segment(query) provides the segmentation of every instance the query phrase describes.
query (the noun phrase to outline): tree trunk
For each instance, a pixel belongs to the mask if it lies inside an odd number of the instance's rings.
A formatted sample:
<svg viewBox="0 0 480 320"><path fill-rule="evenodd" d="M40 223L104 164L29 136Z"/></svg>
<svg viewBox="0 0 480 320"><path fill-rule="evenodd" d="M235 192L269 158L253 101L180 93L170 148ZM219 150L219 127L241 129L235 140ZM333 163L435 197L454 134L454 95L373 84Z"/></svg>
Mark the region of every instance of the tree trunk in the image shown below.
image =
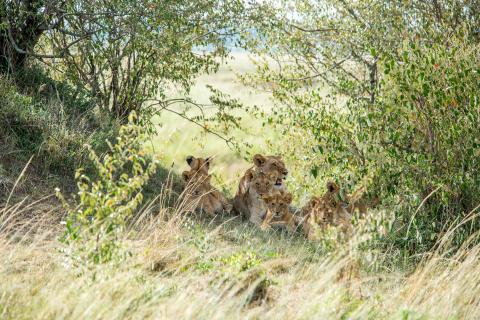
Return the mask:
<svg viewBox="0 0 480 320"><path fill-rule="evenodd" d="M0 6L0 17L2 25L0 28L0 72L7 73L12 73L24 67L29 53L33 53L34 48L43 32L45 24L45 18L40 10L44 5L45 1L31 0L22 0L13 1L8 4L3 0Z"/></svg>

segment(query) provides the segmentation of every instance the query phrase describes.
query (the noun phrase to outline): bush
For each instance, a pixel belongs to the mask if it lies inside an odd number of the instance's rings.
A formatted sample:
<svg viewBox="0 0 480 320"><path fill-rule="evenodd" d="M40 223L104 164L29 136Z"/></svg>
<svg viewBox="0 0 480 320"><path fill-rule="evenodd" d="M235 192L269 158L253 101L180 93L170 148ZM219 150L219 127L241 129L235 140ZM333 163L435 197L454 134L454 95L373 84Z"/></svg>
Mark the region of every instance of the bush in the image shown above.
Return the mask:
<svg viewBox="0 0 480 320"><path fill-rule="evenodd" d="M125 230L127 221L143 200L142 188L156 171L157 161L147 161L141 150L145 137L145 129L140 125L133 124L136 120L133 114L129 116L129 124L121 127L116 145L109 144L110 152L100 158L90 147L90 159L96 172L94 179L84 173L80 168L76 175L77 185L79 190L73 208L67 203L61 194L57 191L59 197L62 201L68 213L66 221L66 230L62 240L67 245L66 254L76 262L86 265L122 260L126 253L122 248L121 236Z"/></svg>
<svg viewBox="0 0 480 320"><path fill-rule="evenodd" d="M377 140L384 160L377 162L380 168L379 177L388 188L382 192L400 195L412 195L404 205L408 214L399 217L406 226L404 238L412 249L418 246L430 247L447 227L463 218L480 203L480 155L478 131L480 120L479 108L480 58L478 54L479 46L467 43L461 38L430 44L415 42L408 43L400 53L401 62L387 57L383 64L384 79L382 83L383 88L379 101L369 113L372 124L369 131L369 141ZM468 225L463 231L458 233L457 245L464 241L472 225ZM420 214L414 216L414 211L421 200L428 198Z"/></svg>
<svg viewBox="0 0 480 320"><path fill-rule="evenodd" d="M376 196L380 198L384 207L395 212L394 232L390 237L398 246L411 252L423 252L432 247L449 226L460 221L480 203L480 173L478 128L480 124L479 106L480 60L478 44L473 44L460 34L447 40L433 39L429 41L415 40L407 41L396 53L380 55L378 71L380 82L374 103L362 98L350 98L342 103L340 99L321 95L322 88L315 88L309 91L291 87L287 82L277 88L275 99L284 107L270 121L280 126L284 132L283 140L279 141L282 150L289 163L292 174L291 181L299 197L314 193L322 193L326 180L332 179L338 181L347 194L363 186L367 191L365 198ZM454 242L458 245L479 226L471 222L457 231Z"/></svg>

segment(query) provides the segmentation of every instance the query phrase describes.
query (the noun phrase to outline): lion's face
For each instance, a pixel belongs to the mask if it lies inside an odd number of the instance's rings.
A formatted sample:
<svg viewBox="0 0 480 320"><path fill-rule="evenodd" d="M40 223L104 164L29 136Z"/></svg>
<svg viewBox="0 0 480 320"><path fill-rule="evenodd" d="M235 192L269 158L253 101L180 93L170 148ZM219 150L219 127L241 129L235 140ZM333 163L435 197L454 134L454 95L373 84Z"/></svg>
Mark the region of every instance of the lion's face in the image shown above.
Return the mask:
<svg viewBox="0 0 480 320"><path fill-rule="evenodd" d="M260 196L266 195L266 194L270 193L273 188L275 181L275 175L263 173L264 172L258 172L252 177L250 187Z"/></svg>
<svg viewBox="0 0 480 320"><path fill-rule="evenodd" d="M327 182L327 190L322 197L312 197L308 203L302 208L302 212L303 216L312 216L314 220L310 222L317 224L321 226L325 226L333 223L336 218L337 212L340 205L337 200L336 197L340 190L339 186L335 183L331 182Z"/></svg>
<svg viewBox="0 0 480 320"><path fill-rule="evenodd" d="M204 175L194 171L193 169L189 171L185 171L182 173L182 177L188 186L187 188L189 195L197 197L204 195L210 192L212 188L210 183L211 177L210 175Z"/></svg>
<svg viewBox="0 0 480 320"><path fill-rule="evenodd" d="M292 194L287 192L282 191L280 192L276 192L262 196L262 198L265 202L267 206L267 207L275 216L279 216L283 213L287 211L292 201Z"/></svg>
<svg viewBox="0 0 480 320"><path fill-rule="evenodd" d="M278 156L265 156L257 154L253 157L253 161L258 171L262 172L267 174L276 175L275 182L275 186L281 186L286 178L288 174L288 170L286 168L285 164L282 159Z"/></svg>
<svg viewBox="0 0 480 320"><path fill-rule="evenodd" d="M208 175L208 171L210 167L211 162L211 158L209 157L204 159L202 158L197 158L193 156L189 155L191 156L187 156L186 161L192 170L193 171L198 172L205 175Z"/></svg>

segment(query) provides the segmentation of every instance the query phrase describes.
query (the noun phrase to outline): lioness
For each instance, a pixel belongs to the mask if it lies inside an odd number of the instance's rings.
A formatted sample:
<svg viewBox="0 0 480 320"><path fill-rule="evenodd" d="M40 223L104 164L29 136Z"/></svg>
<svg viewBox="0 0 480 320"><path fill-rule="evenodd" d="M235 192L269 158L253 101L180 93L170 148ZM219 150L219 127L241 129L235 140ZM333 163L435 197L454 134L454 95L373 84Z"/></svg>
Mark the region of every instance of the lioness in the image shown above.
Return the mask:
<svg viewBox="0 0 480 320"><path fill-rule="evenodd" d="M270 174L276 173L275 188L280 189L284 188L283 180L285 180L288 174L285 164L279 156L264 156L259 154L255 154L253 160L254 166L248 169L240 180L238 189L237 194L241 195L247 193L248 185L252 176L251 173L254 172L260 172Z"/></svg>
<svg viewBox="0 0 480 320"><path fill-rule="evenodd" d="M265 202L267 209L266 214L261 227L265 230L269 228L273 225L285 225L290 232L295 232L296 228L295 219L294 215L290 211L289 207L292 201L292 194L283 190L276 190L271 193L261 197Z"/></svg>
<svg viewBox="0 0 480 320"><path fill-rule="evenodd" d="M210 215L214 215L223 211L230 212L232 208L232 206L221 192L220 192L211 185L211 177L208 173L209 162L201 158L196 158L189 156L186 161L192 163L191 170L182 172L182 176L187 185L185 190L186 194L186 203L194 206L193 210L197 208L201 209Z"/></svg>
<svg viewBox="0 0 480 320"><path fill-rule="evenodd" d="M267 209L262 196L270 193L273 189L276 175L271 173L270 174L261 172L256 172L252 171L248 173L250 182L248 186L248 189L246 194L239 196L235 196L233 204L234 208L243 216L253 223L259 226L261 225Z"/></svg>
<svg viewBox="0 0 480 320"><path fill-rule="evenodd" d="M303 218L303 230L308 239L315 239L315 230L319 227L323 229L328 226L340 226L345 231L351 231L351 216L336 198L340 189L338 185L332 182L327 182L327 192L321 197L312 197L306 205L301 210Z"/></svg>
<svg viewBox="0 0 480 320"><path fill-rule="evenodd" d="M243 215L249 217L251 214L245 214L249 205L245 202L250 192L249 187L254 177L258 174L262 174L271 178L272 180L273 187L277 189L284 189L283 180L287 177L288 172L283 161L277 156L264 156L257 153L253 158L254 166L248 169L240 180L238 189L233 202L234 208L237 214Z"/></svg>

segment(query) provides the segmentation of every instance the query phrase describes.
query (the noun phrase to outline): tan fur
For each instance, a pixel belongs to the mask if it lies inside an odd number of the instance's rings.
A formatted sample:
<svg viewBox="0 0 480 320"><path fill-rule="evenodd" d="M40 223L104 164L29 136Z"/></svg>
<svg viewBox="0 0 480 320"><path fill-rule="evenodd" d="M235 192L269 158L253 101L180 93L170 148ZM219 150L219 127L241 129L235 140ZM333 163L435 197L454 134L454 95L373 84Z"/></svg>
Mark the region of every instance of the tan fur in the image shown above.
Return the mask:
<svg viewBox="0 0 480 320"><path fill-rule="evenodd" d="M247 170L240 180L238 189L234 199L233 205L238 214L244 214L248 207L246 201L249 196L249 187L253 179L258 173L267 175L267 176L271 177L273 184L276 189L285 189L283 181L287 177L288 172L283 161L277 156L264 156L257 153L253 158L254 166Z"/></svg>
<svg viewBox="0 0 480 320"><path fill-rule="evenodd" d="M351 231L351 216L338 200L336 199L339 191L340 190L337 184L330 182L327 185L327 192L321 197L312 197L308 203L303 207L301 211L303 218L303 229L306 236L310 239L315 239L315 231L318 227L322 229L330 226L341 227L343 231Z"/></svg>
<svg viewBox="0 0 480 320"><path fill-rule="evenodd" d="M288 174L288 170L286 168L284 163L279 156L264 156L257 153L253 158L254 166L248 169L242 177L239 183L238 194L243 194L247 193L248 185L250 182L250 178L252 173L259 172L270 174L276 173L278 179L276 183L283 187L283 181Z"/></svg>
<svg viewBox="0 0 480 320"><path fill-rule="evenodd" d="M286 226L289 231L293 233L296 229L295 219L293 214L290 211L289 207L292 201L292 194L283 190L274 190L272 193L262 196L267 208L266 215L263 221L262 225L262 229L269 229L273 225L281 225Z"/></svg>
<svg viewBox="0 0 480 320"><path fill-rule="evenodd" d="M363 199L356 200L354 201L349 199L349 204L346 210L347 210L349 214L353 215L357 214L359 218L364 218L366 215L369 209L376 207L379 203L379 198L375 197L377 198L374 198L370 201L369 202Z"/></svg>
<svg viewBox="0 0 480 320"><path fill-rule="evenodd" d="M364 218L368 210L377 206L380 202L378 197L375 197L369 200L367 200L365 196L366 190L365 186L361 186L355 190L350 194L346 196L346 198L348 205L346 209L348 213L352 215L356 215L360 218Z"/></svg>
<svg viewBox="0 0 480 320"><path fill-rule="evenodd" d="M193 156L189 155L191 156L187 156L186 161L187 163L190 167L192 171L202 173L200 174L208 175L208 171L210 167L211 163L211 159L210 157L203 159L205 158L197 158Z"/></svg>
<svg viewBox="0 0 480 320"><path fill-rule="evenodd" d="M196 158L191 156L187 157L187 163L191 166L191 170L182 172L182 176L187 185L185 190L186 194L186 202L195 206L192 210L199 209L204 211L210 215L214 215L223 212L223 211L230 212L233 206L228 201L225 196L211 185L211 177L208 172L210 161L209 159Z"/></svg>
<svg viewBox="0 0 480 320"><path fill-rule="evenodd" d="M236 197L233 204L237 211L243 216L256 225L260 226L265 215L266 211L266 206L262 196L270 193L273 189L275 179L275 175L260 172L256 173L250 172L249 183L248 189L246 194L240 197Z"/></svg>

